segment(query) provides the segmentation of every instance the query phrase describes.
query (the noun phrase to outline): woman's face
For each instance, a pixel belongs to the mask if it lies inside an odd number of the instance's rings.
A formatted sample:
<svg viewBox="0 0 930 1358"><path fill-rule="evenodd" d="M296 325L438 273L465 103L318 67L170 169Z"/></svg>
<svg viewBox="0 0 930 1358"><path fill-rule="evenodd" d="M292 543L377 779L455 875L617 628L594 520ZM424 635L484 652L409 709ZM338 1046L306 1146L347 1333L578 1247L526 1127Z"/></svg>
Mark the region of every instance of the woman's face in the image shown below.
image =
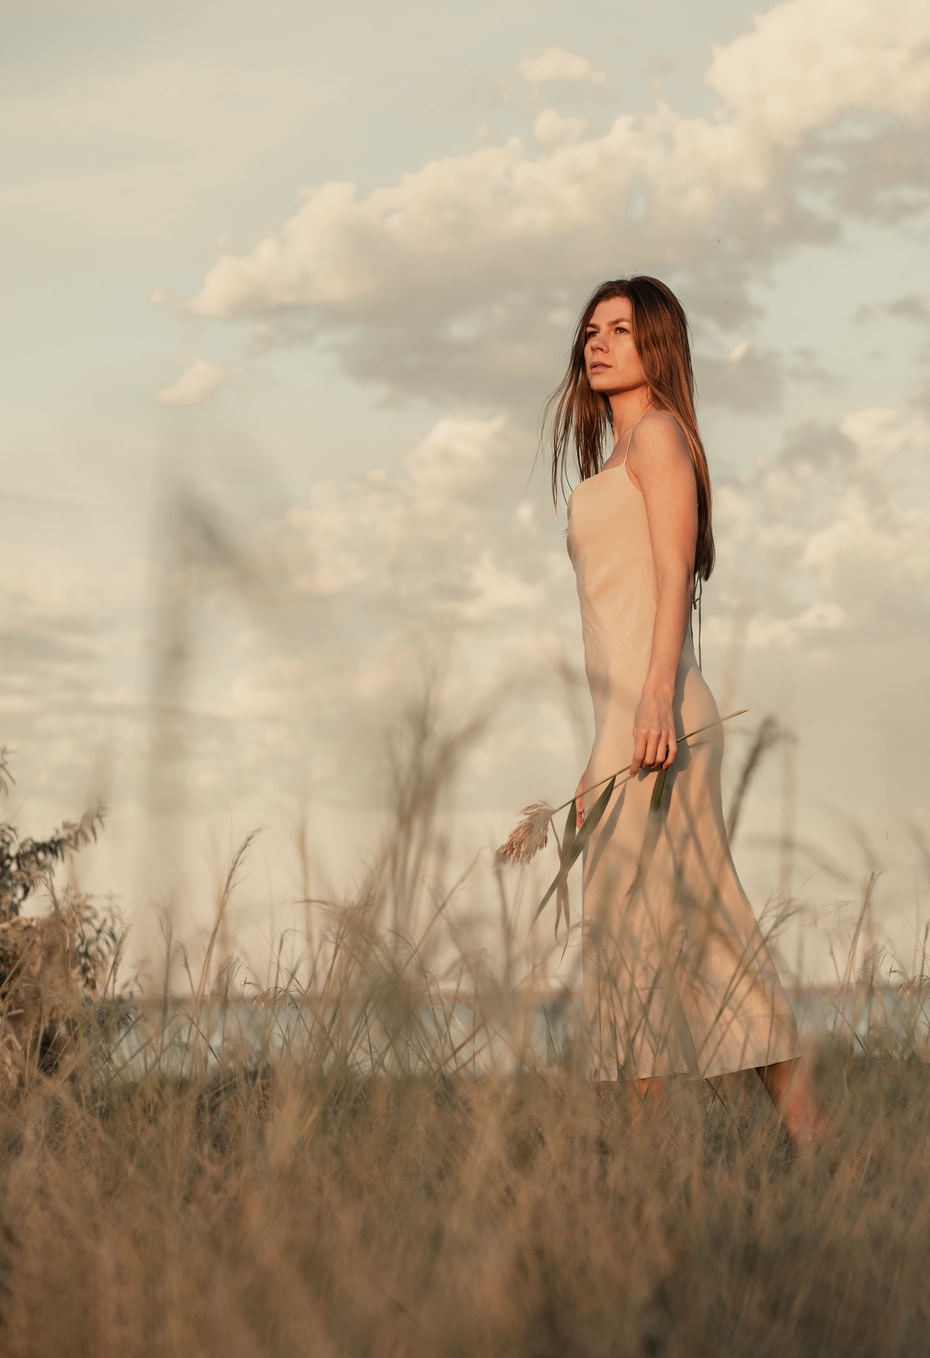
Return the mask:
<svg viewBox="0 0 930 1358"><path fill-rule="evenodd" d="M625 297L604 300L595 308L587 327L584 354L588 381L593 391L609 396L648 385L634 340L632 323L633 317L632 303Z"/></svg>

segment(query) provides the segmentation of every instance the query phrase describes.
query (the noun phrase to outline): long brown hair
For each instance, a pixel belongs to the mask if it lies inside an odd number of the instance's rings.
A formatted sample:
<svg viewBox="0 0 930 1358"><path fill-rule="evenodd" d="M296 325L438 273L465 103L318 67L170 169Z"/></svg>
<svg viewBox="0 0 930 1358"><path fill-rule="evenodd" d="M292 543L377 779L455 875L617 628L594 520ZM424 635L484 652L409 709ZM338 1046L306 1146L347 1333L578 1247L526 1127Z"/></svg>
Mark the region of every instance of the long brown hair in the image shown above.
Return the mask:
<svg viewBox="0 0 930 1358"><path fill-rule="evenodd" d="M715 552L712 528L712 499L708 465L697 423L694 402L694 383L687 318L681 304L669 288L658 279L643 275L605 282L595 290L584 307L575 332L566 375L545 408L552 428L551 482L554 501L567 481L567 464L572 453L582 480L596 474L601 468L606 437L613 432L612 410L607 396L593 392L588 381L584 354L587 327L597 306L607 299L626 298L631 303L633 337L650 390L652 407L672 413L684 433L694 468L697 486L698 522L694 570L696 579L707 580L714 568Z"/></svg>

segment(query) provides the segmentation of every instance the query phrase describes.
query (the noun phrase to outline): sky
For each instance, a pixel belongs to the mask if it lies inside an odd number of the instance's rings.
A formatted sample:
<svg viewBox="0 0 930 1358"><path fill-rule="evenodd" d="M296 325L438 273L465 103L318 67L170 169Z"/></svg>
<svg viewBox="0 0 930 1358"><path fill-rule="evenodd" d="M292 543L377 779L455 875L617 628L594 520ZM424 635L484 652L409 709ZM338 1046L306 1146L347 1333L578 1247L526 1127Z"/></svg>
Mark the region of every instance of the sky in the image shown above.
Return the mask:
<svg viewBox="0 0 930 1358"><path fill-rule="evenodd" d="M0 367L4 488L0 542L0 735L17 781L9 810L33 834L104 799L109 828L82 871L91 890L112 893L142 939L167 901L182 926L200 927L211 909L207 887L243 834L261 826L233 917L244 934L273 940L308 887L297 842L307 833L313 890L351 891L383 833L390 735L431 675L448 726L488 716L463 760L453 795L456 854L477 864L474 892L488 891L487 854L529 800L571 796L591 737L573 578L538 450L541 408L563 372L573 321L588 292L605 277L656 273L679 292L693 327L700 418L714 482L718 565L703 602L703 667L723 709L751 708L729 734L730 784L758 721L772 713L788 736L760 771L735 852L758 912L785 888L784 833L798 841L788 885L802 903L785 946L803 975L826 975L867 872L878 871L882 935L908 956L925 914L926 873L918 839L930 812L926 776L930 546L928 213L930 16L917 0L786 0L760 9L737 0L556 4L548 0L320 7L279 0L143 4L112 0L1 0Z"/></svg>

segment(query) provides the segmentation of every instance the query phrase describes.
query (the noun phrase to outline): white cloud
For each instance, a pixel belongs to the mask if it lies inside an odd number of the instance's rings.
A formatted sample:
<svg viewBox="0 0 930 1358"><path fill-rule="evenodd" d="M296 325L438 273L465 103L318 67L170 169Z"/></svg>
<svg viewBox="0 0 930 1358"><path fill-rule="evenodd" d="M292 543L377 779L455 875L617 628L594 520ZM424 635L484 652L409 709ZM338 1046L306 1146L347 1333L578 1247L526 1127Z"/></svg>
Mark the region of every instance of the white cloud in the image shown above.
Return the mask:
<svg viewBox="0 0 930 1358"><path fill-rule="evenodd" d="M531 452L525 437L498 416L487 420L446 416L405 456L400 473L377 469L342 485L330 480L313 484L306 504L293 506L282 519L263 524L256 549L267 560L266 575L289 580L296 593L321 598L355 596L358 603L382 619L447 628L494 619L500 611L539 600L540 572L547 571L547 557L520 499Z"/></svg>
<svg viewBox="0 0 930 1358"><path fill-rule="evenodd" d="M594 68L587 58L556 46L550 46L537 56L527 54L518 63L518 72L535 88L552 81L585 82L600 85L606 81L606 74Z"/></svg>
<svg viewBox="0 0 930 1358"><path fill-rule="evenodd" d="M343 482L317 481L304 501L258 525L248 549L275 590L275 600L245 639L239 627L223 655L236 669L198 687L198 712L219 724L256 722L251 749L258 738L284 762L296 758L295 724L306 721L313 729L314 777L323 769L344 789L369 766L387 713L417 690L431 663L447 661L446 695L457 712L469 711L505 679L515 694L539 693L553 681L553 658L581 645L572 571L557 526L538 527L523 495L533 449L533 437L499 416L442 418L409 452L398 469L377 469ZM509 778L525 776L513 758L503 774L495 761L494 799ZM525 753L535 760L540 743L534 734ZM524 740L519 731L507 731L512 746ZM214 759L226 759L218 738ZM562 753L572 757L569 733Z"/></svg>
<svg viewBox="0 0 930 1358"><path fill-rule="evenodd" d="M882 462L909 447L926 446L930 439L930 424L919 416L904 420L896 409L883 407L870 407L847 415L840 422L840 429L856 446L864 457Z"/></svg>
<svg viewBox="0 0 930 1358"><path fill-rule="evenodd" d="M562 117L552 108L541 111L534 122L533 131L534 138L545 149L550 150L557 146L574 144L581 138L590 125L587 119L579 117Z"/></svg>
<svg viewBox="0 0 930 1358"><path fill-rule="evenodd" d="M926 586L930 576L930 475L928 469L930 430L925 422L889 409L865 409L843 415L835 427L806 430L775 459L760 466L754 476L718 488L715 513L720 538L726 545L715 585L730 610L747 594L758 611L747 636L751 645L794 645L843 631L861 639L883 636L898 629L922 630L927 616Z"/></svg>
<svg viewBox="0 0 930 1358"><path fill-rule="evenodd" d="M212 396L219 387L225 382L226 376L224 369L196 355L190 362L178 379L171 385L157 392L156 399L159 403L168 406L191 406L200 404Z"/></svg>
<svg viewBox="0 0 930 1358"><path fill-rule="evenodd" d="M470 597L460 604L460 616L469 621L487 621L508 613L513 617L516 611L518 626L522 617L533 616L545 593L543 580L529 581L515 571L507 571L500 566L493 548L487 547L471 567L468 580Z"/></svg>
<svg viewBox="0 0 930 1358"><path fill-rule="evenodd" d="M879 4L872 0L786 0L755 19L754 31L714 50L714 59L704 79L723 97L729 117L764 130L765 139L774 145L795 146L811 128L828 126L847 110L890 114L918 126L930 110L930 85L926 44L930 39L930 10L919 0L892 0Z"/></svg>
<svg viewBox="0 0 930 1358"><path fill-rule="evenodd" d="M745 633L746 646L755 649L793 649L814 637L822 636L823 632L834 632L849 627L849 618L837 604L816 604L788 617L774 617L770 614L764 613L751 619Z"/></svg>
<svg viewBox="0 0 930 1358"><path fill-rule="evenodd" d="M902 142L897 156L879 139L897 136L895 128L866 126L848 140L832 135L830 173L817 176L818 208L802 184L805 156L822 149L817 139L849 113L889 114L916 129L930 107L930 57L919 41L930 29L922 0L893 0L889 11L866 0L786 0L757 21L754 31L717 50L706 78L722 97L712 117L684 117L664 103L646 117L619 116L603 135L582 140L582 122L545 111L535 125L544 153L530 153L520 138L431 162L363 196L354 183L332 181L305 191L300 209L246 255L222 252L187 309L191 314L231 319L246 314L285 327L289 312L311 318L311 329L332 334L347 372L381 381L395 392L442 399L500 401L505 387L516 399L564 350L564 333L546 322L549 314L577 303L597 278L634 270L664 273L704 315L728 327L742 325L754 307L749 292L762 266L790 245L839 233L842 214L829 208L830 193L846 212L885 212L888 189L915 181L914 148ZM361 333L381 336L376 349L356 343ZM882 161L879 175L867 158L872 152Z"/></svg>

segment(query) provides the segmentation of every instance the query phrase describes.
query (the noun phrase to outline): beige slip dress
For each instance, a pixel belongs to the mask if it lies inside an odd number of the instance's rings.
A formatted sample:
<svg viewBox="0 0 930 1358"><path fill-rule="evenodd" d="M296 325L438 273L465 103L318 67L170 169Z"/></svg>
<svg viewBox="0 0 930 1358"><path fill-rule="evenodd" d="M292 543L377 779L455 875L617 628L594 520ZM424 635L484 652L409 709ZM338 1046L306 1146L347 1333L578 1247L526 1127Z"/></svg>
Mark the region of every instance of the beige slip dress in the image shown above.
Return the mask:
<svg viewBox="0 0 930 1358"><path fill-rule="evenodd" d="M689 634L680 655L673 708L678 735L718 722L678 748L659 811L647 825L656 772L621 777L584 853L582 934L585 1011L591 1052L588 1078L601 1081L681 1074L705 1078L793 1058L800 1054L797 1026L750 904L738 880L728 846L720 788L723 733L715 701L701 674ZM657 584L644 499L627 472L626 459L580 483L569 498L567 545L576 576L581 613L586 672L594 707L595 733L588 783L590 787L632 762L632 725L650 659L657 602Z"/></svg>

